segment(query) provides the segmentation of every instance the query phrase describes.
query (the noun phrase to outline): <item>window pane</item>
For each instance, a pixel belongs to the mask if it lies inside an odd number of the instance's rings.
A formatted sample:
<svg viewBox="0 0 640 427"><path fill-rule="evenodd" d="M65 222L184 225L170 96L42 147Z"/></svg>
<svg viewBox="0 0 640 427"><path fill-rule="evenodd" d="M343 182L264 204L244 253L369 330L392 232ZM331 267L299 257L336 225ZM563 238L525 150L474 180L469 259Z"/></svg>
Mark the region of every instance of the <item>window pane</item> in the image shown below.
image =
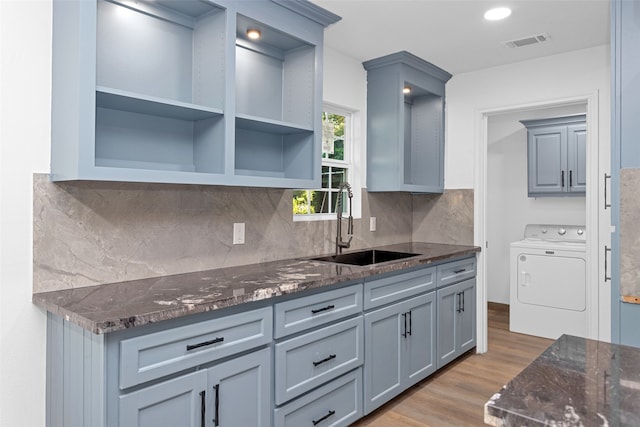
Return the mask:
<svg viewBox="0 0 640 427"><path fill-rule="evenodd" d="M322 153L323 151L322 157L332 159L341 160L345 160L344 150L345 116L337 114L323 112L322 117L323 124Z"/></svg>
<svg viewBox="0 0 640 427"><path fill-rule="evenodd" d="M330 213L329 209L331 205L330 193L326 191L314 191L311 193L315 193L311 203L312 207L312 213Z"/></svg>
<svg viewBox="0 0 640 427"><path fill-rule="evenodd" d="M322 173L321 180L322 184L321 185L322 188L329 188L329 181L331 170L331 168L327 166L322 166Z"/></svg>
<svg viewBox="0 0 640 427"><path fill-rule="evenodd" d="M306 190L298 190L293 192L293 214L296 215L314 213L310 209L310 205L309 200L311 192Z"/></svg>
<svg viewBox="0 0 640 427"><path fill-rule="evenodd" d="M347 173L347 169L345 168L332 167L331 170L331 188L336 189L338 189L341 184L345 182L346 182Z"/></svg>

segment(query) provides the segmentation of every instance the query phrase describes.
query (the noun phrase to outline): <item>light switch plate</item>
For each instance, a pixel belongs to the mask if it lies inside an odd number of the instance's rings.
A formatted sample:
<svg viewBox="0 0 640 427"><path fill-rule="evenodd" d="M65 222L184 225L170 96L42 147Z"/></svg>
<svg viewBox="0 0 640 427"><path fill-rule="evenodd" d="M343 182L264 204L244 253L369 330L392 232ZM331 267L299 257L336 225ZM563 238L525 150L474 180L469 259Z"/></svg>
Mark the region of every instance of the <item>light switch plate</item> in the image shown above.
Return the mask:
<svg viewBox="0 0 640 427"><path fill-rule="evenodd" d="M233 228L233 244L244 244L245 242L245 223L234 223Z"/></svg>

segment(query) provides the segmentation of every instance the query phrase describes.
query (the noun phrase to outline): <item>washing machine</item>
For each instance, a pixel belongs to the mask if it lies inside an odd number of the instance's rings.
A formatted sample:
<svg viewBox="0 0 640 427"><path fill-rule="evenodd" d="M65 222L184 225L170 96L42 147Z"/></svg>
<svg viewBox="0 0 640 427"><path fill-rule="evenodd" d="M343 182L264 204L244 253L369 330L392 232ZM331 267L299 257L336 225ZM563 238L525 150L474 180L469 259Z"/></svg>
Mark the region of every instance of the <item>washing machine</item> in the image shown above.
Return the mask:
<svg viewBox="0 0 640 427"><path fill-rule="evenodd" d="M543 224L530 224L525 227L524 239L511 244L510 253L510 331L554 339L565 333L587 338L587 322L586 253L586 231L584 226Z"/></svg>

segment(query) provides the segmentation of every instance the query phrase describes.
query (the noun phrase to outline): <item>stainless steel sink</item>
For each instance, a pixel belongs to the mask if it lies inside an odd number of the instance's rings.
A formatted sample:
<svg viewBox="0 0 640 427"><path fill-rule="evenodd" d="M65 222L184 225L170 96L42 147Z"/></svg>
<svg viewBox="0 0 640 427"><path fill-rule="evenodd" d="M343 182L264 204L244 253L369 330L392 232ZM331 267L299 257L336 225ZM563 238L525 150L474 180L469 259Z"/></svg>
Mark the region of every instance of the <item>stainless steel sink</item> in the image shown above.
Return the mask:
<svg viewBox="0 0 640 427"><path fill-rule="evenodd" d="M334 255L312 258L312 260L328 262L361 266L373 265L374 264L418 256L419 254L400 252L372 249L374 250L365 250L342 254Z"/></svg>

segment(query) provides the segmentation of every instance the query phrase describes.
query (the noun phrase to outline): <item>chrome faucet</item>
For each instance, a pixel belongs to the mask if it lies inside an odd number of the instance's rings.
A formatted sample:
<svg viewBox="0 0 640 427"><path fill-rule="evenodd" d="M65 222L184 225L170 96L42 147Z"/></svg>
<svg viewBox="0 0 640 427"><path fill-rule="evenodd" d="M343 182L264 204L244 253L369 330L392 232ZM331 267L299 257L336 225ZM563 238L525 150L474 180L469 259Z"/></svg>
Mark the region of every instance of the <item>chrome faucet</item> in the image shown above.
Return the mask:
<svg viewBox="0 0 640 427"><path fill-rule="evenodd" d="M353 195L351 187L347 182L343 182L339 187L336 206L337 220L336 251L336 255L340 254L343 248L349 248L353 235L352 199ZM347 241L343 241L342 236L342 227L343 191L346 189L349 200L349 210L347 234L349 238Z"/></svg>

